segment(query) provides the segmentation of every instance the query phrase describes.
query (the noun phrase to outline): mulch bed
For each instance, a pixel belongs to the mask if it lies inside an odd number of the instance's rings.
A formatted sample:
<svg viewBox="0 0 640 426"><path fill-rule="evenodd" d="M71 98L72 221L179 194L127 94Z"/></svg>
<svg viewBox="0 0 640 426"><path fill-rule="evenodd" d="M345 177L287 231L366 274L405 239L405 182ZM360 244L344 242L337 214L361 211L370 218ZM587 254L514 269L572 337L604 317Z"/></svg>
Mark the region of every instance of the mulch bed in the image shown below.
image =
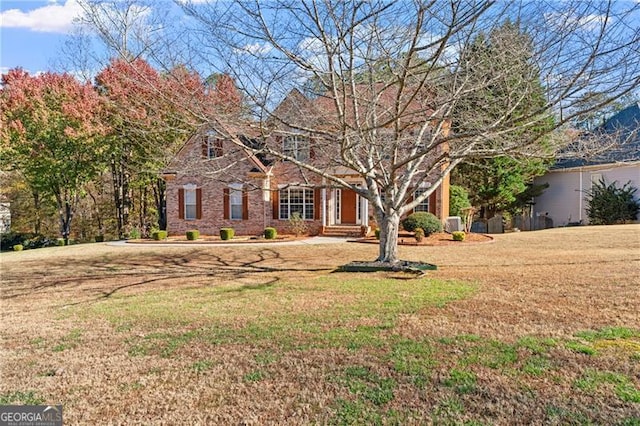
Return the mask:
<svg viewBox="0 0 640 426"><path fill-rule="evenodd" d="M402 232L399 234L398 245L419 246L438 246L461 245L484 243L490 243L494 241L493 237L484 234L472 233L467 233L464 241L454 241L450 233L436 233L424 238L421 242L417 242L412 233ZM379 240L374 237L368 237L354 241L362 243L379 244Z"/></svg>

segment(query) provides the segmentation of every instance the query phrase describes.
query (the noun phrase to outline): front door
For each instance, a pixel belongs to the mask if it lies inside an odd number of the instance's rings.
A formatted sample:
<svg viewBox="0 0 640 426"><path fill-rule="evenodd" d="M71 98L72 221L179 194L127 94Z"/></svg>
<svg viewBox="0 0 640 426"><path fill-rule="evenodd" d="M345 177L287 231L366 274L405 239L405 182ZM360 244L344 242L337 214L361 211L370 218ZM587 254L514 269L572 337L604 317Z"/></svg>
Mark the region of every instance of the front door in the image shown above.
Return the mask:
<svg viewBox="0 0 640 426"><path fill-rule="evenodd" d="M357 224L357 194L353 190L347 189L342 189L340 192L340 205L341 209L340 214L340 222L343 224Z"/></svg>

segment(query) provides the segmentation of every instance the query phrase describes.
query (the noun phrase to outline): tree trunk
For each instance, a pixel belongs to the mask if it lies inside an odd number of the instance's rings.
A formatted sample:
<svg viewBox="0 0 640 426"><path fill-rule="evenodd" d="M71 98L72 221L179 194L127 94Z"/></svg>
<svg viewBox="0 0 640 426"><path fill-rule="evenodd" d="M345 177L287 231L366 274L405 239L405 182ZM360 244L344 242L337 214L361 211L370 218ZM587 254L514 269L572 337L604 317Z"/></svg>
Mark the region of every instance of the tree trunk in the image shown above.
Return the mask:
<svg viewBox="0 0 640 426"><path fill-rule="evenodd" d="M166 230L167 225L166 210L166 182L162 179L157 179L155 184L153 188L154 192L154 199L156 207L158 214L158 226L160 230Z"/></svg>
<svg viewBox="0 0 640 426"><path fill-rule="evenodd" d="M56 200L58 205L58 209L60 224L60 231L61 235L65 242L65 245L69 245L69 241L72 218L73 218L73 208L69 199L69 194L65 192L64 197L61 193L56 194Z"/></svg>
<svg viewBox="0 0 640 426"><path fill-rule="evenodd" d="M122 157L119 159L114 159L111 164L114 195L114 201L116 209L117 229L119 238L125 238L125 235L129 227L129 212L131 204L131 198L129 192L129 176L126 170L124 159Z"/></svg>
<svg viewBox="0 0 640 426"><path fill-rule="evenodd" d="M36 234L40 234L41 226L41 216L40 207L41 209L39 192L35 191L32 194L33 196L35 212L34 223L34 233Z"/></svg>
<svg viewBox="0 0 640 426"><path fill-rule="evenodd" d="M398 233L399 231L400 215L395 212L390 215L382 214L377 214L378 218L378 223L380 227L380 233L379 256L377 261L393 264L398 262Z"/></svg>

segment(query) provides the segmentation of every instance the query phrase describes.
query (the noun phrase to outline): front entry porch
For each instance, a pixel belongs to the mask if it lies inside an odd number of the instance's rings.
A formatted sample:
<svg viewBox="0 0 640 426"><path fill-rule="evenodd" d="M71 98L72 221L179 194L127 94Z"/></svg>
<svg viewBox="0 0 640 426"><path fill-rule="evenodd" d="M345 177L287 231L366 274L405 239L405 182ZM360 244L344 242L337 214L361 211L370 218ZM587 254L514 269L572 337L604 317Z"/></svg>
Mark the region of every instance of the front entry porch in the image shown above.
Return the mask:
<svg viewBox="0 0 640 426"><path fill-rule="evenodd" d="M368 213L369 207L368 200L358 195L354 190L345 188L328 187L322 189L322 234L326 235L348 237L357 237L363 235L363 229L368 229L369 221L369 217Z"/></svg>

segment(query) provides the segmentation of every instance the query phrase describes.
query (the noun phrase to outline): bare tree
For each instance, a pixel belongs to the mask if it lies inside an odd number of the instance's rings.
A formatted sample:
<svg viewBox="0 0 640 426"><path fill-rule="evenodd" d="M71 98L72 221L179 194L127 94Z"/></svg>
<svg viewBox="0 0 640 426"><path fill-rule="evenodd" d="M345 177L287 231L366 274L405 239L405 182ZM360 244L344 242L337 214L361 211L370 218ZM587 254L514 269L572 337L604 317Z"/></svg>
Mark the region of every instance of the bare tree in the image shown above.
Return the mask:
<svg viewBox="0 0 640 426"><path fill-rule="evenodd" d="M636 89L640 84L640 54L639 4L579 0L559 2L433 1L321 1L317 0L219 1L204 2L177 1L189 17L189 57L197 66L232 73L251 105L266 144L256 149L323 177L333 184L352 189L372 205L381 231L379 261L393 263L398 260L397 234L401 217L427 198L461 161L471 158L548 155L549 150L540 150L539 139L586 113ZM535 75L525 75L505 60L503 69L492 68L493 72L482 79L464 70L469 44L481 33L487 33L508 18L517 23L531 37L531 63L540 71ZM309 135L320 153L310 162L291 157L280 144L269 143L274 128ZM275 108L294 89L314 94L314 115L303 121L291 114L291 108ZM547 100L538 108L520 108L530 98L526 88L536 84L513 84L515 77L536 79L546 88ZM465 117L473 123L462 132L451 132L452 110L471 99L475 100ZM215 130L242 145L242 141L223 121L212 121ZM602 101L586 108L580 98L589 91L603 93ZM502 86L504 94L499 101L486 96L487 87ZM342 178L345 169L360 176L359 186ZM420 196L412 198L413 189L425 181L431 185ZM288 96L299 101L299 112L308 108L308 96ZM564 131L547 137L547 144L564 142ZM479 116L481 110L492 110L491 120ZM544 123L545 132L528 132Z"/></svg>

